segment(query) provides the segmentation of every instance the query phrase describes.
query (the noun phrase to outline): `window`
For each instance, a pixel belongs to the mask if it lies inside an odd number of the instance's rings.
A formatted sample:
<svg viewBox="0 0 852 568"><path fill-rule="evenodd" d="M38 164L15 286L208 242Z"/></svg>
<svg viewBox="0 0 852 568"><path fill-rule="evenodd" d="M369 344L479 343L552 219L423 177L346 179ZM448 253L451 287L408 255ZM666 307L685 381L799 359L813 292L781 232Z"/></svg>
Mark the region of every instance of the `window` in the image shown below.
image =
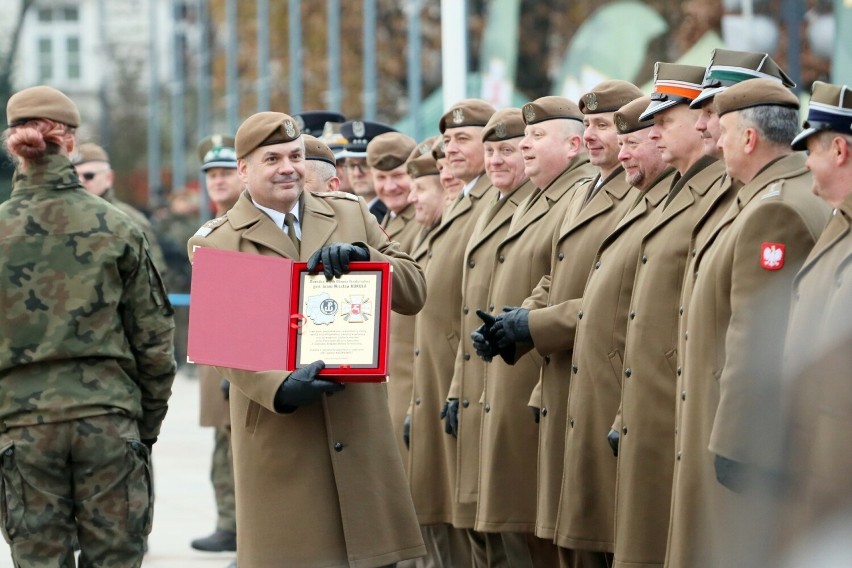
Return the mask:
<svg viewBox="0 0 852 568"><path fill-rule="evenodd" d="M51 38L42 37L38 41L38 60L39 82L47 82L53 79L53 65L52 42Z"/></svg>
<svg viewBox="0 0 852 568"><path fill-rule="evenodd" d="M66 37L66 74L68 79L73 80L78 80L81 78L80 67L80 42L79 37Z"/></svg>
<svg viewBox="0 0 852 568"><path fill-rule="evenodd" d="M61 87L68 82L78 82L83 79L80 10L78 6L69 3L42 7L36 11L36 50L38 81L51 83Z"/></svg>

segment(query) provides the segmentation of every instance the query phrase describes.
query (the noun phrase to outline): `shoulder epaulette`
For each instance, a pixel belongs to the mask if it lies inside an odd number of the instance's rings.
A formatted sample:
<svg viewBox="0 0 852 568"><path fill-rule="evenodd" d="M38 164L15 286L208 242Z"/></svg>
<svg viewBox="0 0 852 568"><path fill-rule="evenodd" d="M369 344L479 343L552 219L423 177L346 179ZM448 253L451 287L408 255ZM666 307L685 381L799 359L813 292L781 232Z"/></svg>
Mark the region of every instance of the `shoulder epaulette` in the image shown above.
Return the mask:
<svg viewBox="0 0 852 568"><path fill-rule="evenodd" d="M338 191L333 191L331 192L316 192L312 193L313 196L317 196L327 198L339 198L346 199L354 201L358 201L358 196L350 193Z"/></svg>
<svg viewBox="0 0 852 568"><path fill-rule="evenodd" d="M223 216L216 218L210 220L205 223L196 231L195 236L199 236L204 237L208 236L211 232L223 224L227 221L227 214L223 215Z"/></svg>
<svg viewBox="0 0 852 568"><path fill-rule="evenodd" d="M763 200L778 197L781 195L781 190L783 186L783 179L770 186L768 191L761 196L760 199Z"/></svg>

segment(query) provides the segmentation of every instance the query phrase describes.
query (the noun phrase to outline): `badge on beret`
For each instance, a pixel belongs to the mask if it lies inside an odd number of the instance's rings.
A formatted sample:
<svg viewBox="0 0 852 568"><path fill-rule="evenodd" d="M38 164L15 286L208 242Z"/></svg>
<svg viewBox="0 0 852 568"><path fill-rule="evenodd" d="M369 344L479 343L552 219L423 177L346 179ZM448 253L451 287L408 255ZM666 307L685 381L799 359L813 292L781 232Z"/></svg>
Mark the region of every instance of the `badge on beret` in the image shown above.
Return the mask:
<svg viewBox="0 0 852 568"><path fill-rule="evenodd" d="M500 138L506 138L508 131L505 123L501 121L495 125L495 134Z"/></svg>
<svg viewBox="0 0 852 568"><path fill-rule="evenodd" d="M425 144L421 144L418 148L418 151L420 155L424 155L430 153L431 151L431 147L429 144L423 143Z"/></svg>
<svg viewBox="0 0 852 568"><path fill-rule="evenodd" d="M531 104L526 104L523 108L524 117L527 123L534 121L536 117L536 114L534 108Z"/></svg>
<svg viewBox="0 0 852 568"><path fill-rule="evenodd" d="M300 130L304 130L305 129L305 125L303 117L299 115L297 115L294 119L296 123Z"/></svg>
<svg viewBox="0 0 852 568"><path fill-rule="evenodd" d="M763 242L761 248L760 266L767 270L773 271L782 269L784 265L785 249L785 245L780 243Z"/></svg>
<svg viewBox="0 0 852 568"><path fill-rule="evenodd" d="M287 119L284 123L285 132L287 136L291 138L295 137L296 132L295 127L292 121Z"/></svg>
<svg viewBox="0 0 852 568"><path fill-rule="evenodd" d="M623 116L617 114L616 119L616 126L619 131L624 131L628 129L628 125L626 120L625 120Z"/></svg>
<svg viewBox="0 0 852 568"><path fill-rule="evenodd" d="M416 177L418 176L419 170L417 164L413 162L409 162L408 166L408 170L410 174Z"/></svg>
<svg viewBox="0 0 852 568"><path fill-rule="evenodd" d="M365 124L361 121L355 121L352 123L353 135L357 138L363 138L366 133L366 129Z"/></svg>
<svg viewBox="0 0 852 568"><path fill-rule="evenodd" d="M464 113L462 108L453 109L452 118L453 123L457 125L462 123L464 120Z"/></svg>
<svg viewBox="0 0 852 568"><path fill-rule="evenodd" d="M220 134L215 134L211 136L211 143L213 147L220 147L224 145L223 136Z"/></svg>
<svg viewBox="0 0 852 568"><path fill-rule="evenodd" d="M588 110L593 111L598 108L598 102L596 94L592 92L587 94L585 102Z"/></svg>

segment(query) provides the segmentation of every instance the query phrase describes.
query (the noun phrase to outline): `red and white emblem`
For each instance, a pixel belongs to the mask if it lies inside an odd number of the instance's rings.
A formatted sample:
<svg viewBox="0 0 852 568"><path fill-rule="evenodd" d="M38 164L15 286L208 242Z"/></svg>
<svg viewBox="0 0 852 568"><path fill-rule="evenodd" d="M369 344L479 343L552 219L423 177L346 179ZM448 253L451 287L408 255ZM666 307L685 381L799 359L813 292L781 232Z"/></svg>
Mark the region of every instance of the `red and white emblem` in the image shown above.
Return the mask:
<svg viewBox="0 0 852 568"><path fill-rule="evenodd" d="M785 253L785 244L777 243L763 242L761 249L760 266L767 270L779 270L784 267Z"/></svg>

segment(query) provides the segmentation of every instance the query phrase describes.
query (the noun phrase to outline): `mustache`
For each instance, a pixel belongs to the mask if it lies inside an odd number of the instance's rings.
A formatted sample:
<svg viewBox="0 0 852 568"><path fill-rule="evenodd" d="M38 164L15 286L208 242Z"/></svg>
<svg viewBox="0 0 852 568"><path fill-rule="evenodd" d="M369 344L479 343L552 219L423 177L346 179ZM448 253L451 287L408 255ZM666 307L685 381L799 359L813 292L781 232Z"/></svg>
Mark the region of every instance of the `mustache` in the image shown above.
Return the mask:
<svg viewBox="0 0 852 568"><path fill-rule="evenodd" d="M298 175L276 175L273 179L273 183L290 183L299 181L302 177Z"/></svg>

